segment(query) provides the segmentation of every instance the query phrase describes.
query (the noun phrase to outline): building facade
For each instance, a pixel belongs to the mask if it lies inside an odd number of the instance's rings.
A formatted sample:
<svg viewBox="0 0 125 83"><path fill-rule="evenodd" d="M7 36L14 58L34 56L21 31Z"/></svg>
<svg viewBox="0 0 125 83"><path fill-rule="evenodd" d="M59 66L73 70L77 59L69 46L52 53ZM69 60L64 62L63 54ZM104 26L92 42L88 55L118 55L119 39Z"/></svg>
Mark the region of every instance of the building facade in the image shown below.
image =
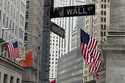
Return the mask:
<svg viewBox="0 0 125 83"><path fill-rule="evenodd" d="M20 52L22 56L24 53L24 40L25 24L25 17L26 5L26 1L24 0L19 0L21 1L15 0L0 0L0 37L7 41L11 42L16 41L18 41L19 47L20 48L21 48Z"/></svg>
<svg viewBox="0 0 125 83"><path fill-rule="evenodd" d="M42 56L42 60L44 55L42 49L43 49L42 45L43 47L42 40L43 36L46 36L42 34L43 29L43 23L44 17L43 19L44 6L43 4L44 0L38 1L40 0L26 0L26 15L25 30L25 53L32 52L32 58L33 58L32 62L32 66L30 67L25 68L25 73L23 73L24 77L23 78L23 82L26 83L46 83L45 80L49 79L44 76L49 74L43 74L43 73L48 71L44 70L48 66L42 64L45 63L45 61L42 62L41 58ZM46 64L49 60L48 61L46 60ZM42 65L42 69L40 69L41 67Z"/></svg>
<svg viewBox="0 0 125 83"><path fill-rule="evenodd" d="M64 56L63 55L60 59L59 57L58 63L58 67L57 78L57 83L83 83L84 79L83 81L83 68L84 70L83 64L83 60L80 50L80 48L76 48L78 49L75 49L70 52Z"/></svg>
<svg viewBox="0 0 125 83"><path fill-rule="evenodd" d="M50 68L49 74L50 72L50 77L49 75L50 80L56 79L57 77L57 70L58 58L69 52L74 49L78 47L80 45L78 45L79 43L77 42L80 42L76 40L78 39L79 41L79 37L80 33L79 35L80 28L83 28L84 26L84 18L82 17L66 17L68 18L63 17L61 18L55 18L51 20L53 22L61 27L65 30L65 37L64 39L53 33L51 33L50 38L50 66L49 70ZM78 0L80 1L76 0L54 0L54 7L72 6L73 5L84 5L85 3L85 1L83 0Z"/></svg>
<svg viewBox="0 0 125 83"><path fill-rule="evenodd" d="M22 77L23 69L20 65L19 67L19 64L18 64L14 62L13 62L7 58L3 56L5 55L1 54L0 55L0 83L22 83Z"/></svg>
<svg viewBox="0 0 125 83"><path fill-rule="evenodd" d="M4 40L6 42L10 42L12 43L16 41L18 42L18 45L20 49L19 52L20 50L20 56L21 58L23 54L24 56L24 41L25 25L25 17L26 5L26 1L24 0L0 0L0 39ZM19 66L19 63L18 63L7 57L8 55L2 51L1 50L2 47L1 46L2 42L0 45L0 83L22 83L22 75L23 71L22 67Z"/></svg>
<svg viewBox="0 0 125 83"><path fill-rule="evenodd" d="M109 31L107 39L108 37L108 39L104 47L104 52L106 56L106 83L124 83L125 79L125 67L124 62L125 64L124 58L125 58L124 56L125 52L124 48L125 50L125 28L124 30L125 24L124 25L125 19L125 14L124 16L125 9L124 11L125 5L125 1L123 0L118 0L120 1L114 0L110 0L110 26Z"/></svg>

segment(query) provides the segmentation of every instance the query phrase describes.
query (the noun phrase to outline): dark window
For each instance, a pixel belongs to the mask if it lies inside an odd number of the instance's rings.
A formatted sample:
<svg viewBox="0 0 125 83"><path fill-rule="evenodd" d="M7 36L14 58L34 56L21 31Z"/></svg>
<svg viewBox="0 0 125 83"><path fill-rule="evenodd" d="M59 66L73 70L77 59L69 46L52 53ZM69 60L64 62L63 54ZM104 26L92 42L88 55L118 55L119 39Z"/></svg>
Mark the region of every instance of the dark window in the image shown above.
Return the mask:
<svg viewBox="0 0 125 83"><path fill-rule="evenodd" d="M101 36L103 36L103 32L101 32Z"/></svg>
<svg viewBox="0 0 125 83"><path fill-rule="evenodd" d="M11 75L10 79L10 83L14 83L14 79Z"/></svg>
<svg viewBox="0 0 125 83"><path fill-rule="evenodd" d="M26 32L24 38L26 42L28 39L27 34Z"/></svg>
<svg viewBox="0 0 125 83"><path fill-rule="evenodd" d="M40 46L38 46L38 50L40 50Z"/></svg>
<svg viewBox="0 0 125 83"><path fill-rule="evenodd" d="M104 4L104 9L106 9L106 4Z"/></svg>
<svg viewBox="0 0 125 83"><path fill-rule="evenodd" d="M101 25L101 29L103 30L103 25Z"/></svg>
<svg viewBox="0 0 125 83"><path fill-rule="evenodd" d="M106 15L106 11L104 11L104 15Z"/></svg>
<svg viewBox="0 0 125 83"><path fill-rule="evenodd" d="M106 36L106 32L104 32L104 36Z"/></svg>
<svg viewBox="0 0 125 83"><path fill-rule="evenodd" d="M101 23L101 28L103 28L103 25Z"/></svg>
<svg viewBox="0 0 125 83"><path fill-rule="evenodd" d="M101 17L101 22L103 22L103 17Z"/></svg>
<svg viewBox="0 0 125 83"><path fill-rule="evenodd" d="M103 15L103 11L101 11L101 15Z"/></svg>
<svg viewBox="0 0 125 83"><path fill-rule="evenodd" d="M20 83L20 79L18 78L17 77L16 83Z"/></svg>
<svg viewBox="0 0 125 83"><path fill-rule="evenodd" d="M7 83L7 81L8 77L7 74L4 74L4 76L3 83Z"/></svg>
<svg viewBox="0 0 125 83"><path fill-rule="evenodd" d="M25 24L25 28L27 31L28 27L28 22L26 22Z"/></svg>
<svg viewBox="0 0 125 83"><path fill-rule="evenodd" d="M101 8L103 8L103 4L101 4Z"/></svg>
<svg viewBox="0 0 125 83"><path fill-rule="evenodd" d="M106 29L106 25L104 25L104 29Z"/></svg>
<svg viewBox="0 0 125 83"><path fill-rule="evenodd" d="M26 13L26 19L30 18L29 17L28 13L27 15Z"/></svg>
<svg viewBox="0 0 125 83"><path fill-rule="evenodd" d="M106 18L104 18L104 22L106 22Z"/></svg>

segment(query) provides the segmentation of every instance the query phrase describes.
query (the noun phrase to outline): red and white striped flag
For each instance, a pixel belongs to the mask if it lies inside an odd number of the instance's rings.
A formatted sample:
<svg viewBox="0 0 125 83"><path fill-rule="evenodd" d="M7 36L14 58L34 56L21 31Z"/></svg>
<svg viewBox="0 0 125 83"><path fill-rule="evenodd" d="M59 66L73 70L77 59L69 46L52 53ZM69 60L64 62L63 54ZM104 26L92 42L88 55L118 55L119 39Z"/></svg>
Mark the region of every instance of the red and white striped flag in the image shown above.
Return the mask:
<svg viewBox="0 0 125 83"><path fill-rule="evenodd" d="M81 37L80 35L81 41L80 46L82 54L84 58L85 63L88 64L89 68L89 71L94 74L95 73L97 73L101 64L102 60L100 59L101 57L100 52L97 51L97 43L96 39L95 39L91 37L90 36L90 35L82 30L81 31Z"/></svg>
<svg viewBox="0 0 125 83"><path fill-rule="evenodd" d="M9 58L13 59L17 59L15 58L19 57L19 49L17 45L17 42L13 43L6 43L5 47L8 52Z"/></svg>

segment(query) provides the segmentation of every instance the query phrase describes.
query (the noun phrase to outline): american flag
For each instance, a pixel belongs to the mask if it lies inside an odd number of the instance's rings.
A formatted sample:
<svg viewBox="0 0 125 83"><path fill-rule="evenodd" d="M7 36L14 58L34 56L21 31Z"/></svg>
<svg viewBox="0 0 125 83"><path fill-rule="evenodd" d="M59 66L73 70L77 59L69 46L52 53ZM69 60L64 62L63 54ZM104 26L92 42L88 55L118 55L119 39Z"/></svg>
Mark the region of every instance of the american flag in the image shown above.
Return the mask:
<svg viewBox="0 0 125 83"><path fill-rule="evenodd" d="M17 59L15 58L19 57L19 53L18 42L10 43L12 42L6 42L8 43L4 43L6 44L4 45L6 49L8 52L9 58L13 59Z"/></svg>
<svg viewBox="0 0 125 83"><path fill-rule="evenodd" d="M100 52L97 51L97 43L96 39L92 37L87 33L85 31L81 30L80 34L81 36L80 37L81 41L80 46L84 60L87 65L88 63L89 69L89 70L91 73L95 73L99 71L98 70L100 66L102 61L100 55L101 57Z"/></svg>

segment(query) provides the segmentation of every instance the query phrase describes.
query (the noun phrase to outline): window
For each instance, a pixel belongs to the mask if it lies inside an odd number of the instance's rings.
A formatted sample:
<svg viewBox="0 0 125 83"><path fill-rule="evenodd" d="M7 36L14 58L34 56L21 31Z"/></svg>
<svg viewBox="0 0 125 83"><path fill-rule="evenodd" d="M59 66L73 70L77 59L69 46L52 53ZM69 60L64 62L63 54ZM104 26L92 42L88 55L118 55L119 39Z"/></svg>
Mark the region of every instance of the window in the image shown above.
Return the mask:
<svg viewBox="0 0 125 83"><path fill-rule="evenodd" d="M104 32L104 36L106 36L106 32Z"/></svg>
<svg viewBox="0 0 125 83"><path fill-rule="evenodd" d="M4 76L3 83L7 83L7 81L8 77L7 74L4 74Z"/></svg>
<svg viewBox="0 0 125 83"><path fill-rule="evenodd" d="M104 29L106 30L106 25L104 25Z"/></svg>
<svg viewBox="0 0 125 83"><path fill-rule="evenodd" d="M103 17L101 17L101 22L103 22Z"/></svg>
<svg viewBox="0 0 125 83"><path fill-rule="evenodd" d="M101 32L101 36L103 36L103 32Z"/></svg>
<svg viewBox="0 0 125 83"><path fill-rule="evenodd" d="M104 11L104 15L106 15L106 11Z"/></svg>
<svg viewBox="0 0 125 83"><path fill-rule="evenodd" d="M104 9L106 9L106 4L104 4Z"/></svg>
<svg viewBox="0 0 125 83"><path fill-rule="evenodd" d="M20 83L20 79L18 78L17 77L16 83Z"/></svg>
<svg viewBox="0 0 125 83"><path fill-rule="evenodd" d="M27 33L25 33L25 37L24 38L26 42L28 40Z"/></svg>
<svg viewBox="0 0 125 83"><path fill-rule="evenodd" d="M26 13L26 19L28 19L29 18L28 11Z"/></svg>
<svg viewBox="0 0 125 83"><path fill-rule="evenodd" d="M25 25L25 29L28 30L28 22L26 22Z"/></svg>
<svg viewBox="0 0 125 83"><path fill-rule="evenodd" d="M101 4L101 8L103 8L103 4Z"/></svg>
<svg viewBox="0 0 125 83"><path fill-rule="evenodd" d="M27 1L26 4L27 5L26 7L28 10L29 6L29 2L31 1Z"/></svg>
<svg viewBox="0 0 125 83"><path fill-rule="evenodd" d="M38 46L38 50L40 50L40 46Z"/></svg>
<svg viewBox="0 0 125 83"><path fill-rule="evenodd" d="M11 75L10 79L10 83L14 83L14 79Z"/></svg>
<svg viewBox="0 0 125 83"><path fill-rule="evenodd" d="M103 15L103 11L101 11L101 15Z"/></svg>
<svg viewBox="0 0 125 83"><path fill-rule="evenodd" d="M106 18L104 18L104 22L106 22Z"/></svg>

